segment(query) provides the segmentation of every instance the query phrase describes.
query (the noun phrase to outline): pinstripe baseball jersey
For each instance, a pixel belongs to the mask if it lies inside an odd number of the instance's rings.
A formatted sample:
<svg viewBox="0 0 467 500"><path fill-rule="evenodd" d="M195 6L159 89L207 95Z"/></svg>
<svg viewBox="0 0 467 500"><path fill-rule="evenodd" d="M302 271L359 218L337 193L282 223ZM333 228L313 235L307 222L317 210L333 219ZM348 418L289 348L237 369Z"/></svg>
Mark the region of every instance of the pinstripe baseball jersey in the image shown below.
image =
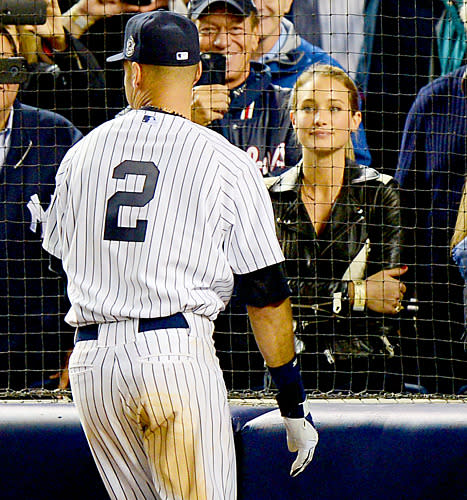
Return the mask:
<svg viewBox="0 0 467 500"><path fill-rule="evenodd" d="M43 245L48 252L61 259L68 278L68 292L71 308L65 320L73 326L118 321L133 318L154 318L168 316L180 311L188 311L214 319L230 298L233 286L233 274L245 274L282 261L283 257L276 236L270 199L258 169L247 155L218 134L179 116L148 108L131 111L100 126L85 137L68 152L58 171L54 196L47 213L48 221Z"/></svg>

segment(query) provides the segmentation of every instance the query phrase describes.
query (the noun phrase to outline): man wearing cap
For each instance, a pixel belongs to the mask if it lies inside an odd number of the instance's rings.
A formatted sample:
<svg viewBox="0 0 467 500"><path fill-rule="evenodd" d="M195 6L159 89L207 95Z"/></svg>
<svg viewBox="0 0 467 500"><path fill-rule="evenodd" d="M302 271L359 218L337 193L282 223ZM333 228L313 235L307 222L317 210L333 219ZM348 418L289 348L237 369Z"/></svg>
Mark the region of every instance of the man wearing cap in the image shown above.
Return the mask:
<svg viewBox="0 0 467 500"><path fill-rule="evenodd" d="M286 427L289 450L298 452L290 472L293 477L303 471L312 459L318 436L311 419L294 351L289 289L280 265L284 259L276 237L271 204L261 176L248 155L211 130L190 121L192 88L201 74L199 40L195 24L182 15L164 11L137 14L126 25L123 52L110 58L110 62L124 60L125 92L131 110L93 130L67 154L59 170L44 237L44 248L61 261L67 277L71 308L65 320L77 329L69 369L72 392L93 455L111 499L235 500L236 496L235 452L226 390L212 341L213 321L231 297L234 273L239 276L239 294L246 303L255 336L278 389L278 403Z"/></svg>
<svg viewBox="0 0 467 500"><path fill-rule="evenodd" d="M258 12L253 0L192 0L189 5L189 16L194 19L199 31L201 51L226 54L226 74L225 85L201 85L194 88L192 106L192 120L222 134L233 144L245 150L255 162L258 168L264 176L277 175L296 164L300 157L290 120L288 108L289 90L282 89L272 84L270 72L265 65L251 61L252 55L257 49L259 39L258 24Z"/></svg>

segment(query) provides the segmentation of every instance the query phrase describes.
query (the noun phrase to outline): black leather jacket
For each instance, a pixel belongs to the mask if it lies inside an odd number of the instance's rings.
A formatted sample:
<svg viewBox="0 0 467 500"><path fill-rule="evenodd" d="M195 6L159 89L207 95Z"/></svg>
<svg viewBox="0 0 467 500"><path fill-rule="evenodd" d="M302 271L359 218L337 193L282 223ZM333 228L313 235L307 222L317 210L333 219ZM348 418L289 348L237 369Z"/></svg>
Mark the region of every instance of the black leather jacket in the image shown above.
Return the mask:
<svg viewBox="0 0 467 500"><path fill-rule="evenodd" d="M316 333L333 334L356 334L374 331L375 321L381 326L392 324L390 320L385 322L383 316L366 311L356 314L349 305L348 294L348 284L351 279L364 279L381 270L400 266L401 233L399 196L396 182L390 176L379 174L375 169L348 162L344 179L344 185L331 213L330 221L318 238L299 194L302 174L300 165L291 169L273 181L269 188L275 212L278 235L286 260L286 273L292 292L292 302L294 309L294 317L303 325L315 325ZM369 316L373 325L369 328Z"/></svg>

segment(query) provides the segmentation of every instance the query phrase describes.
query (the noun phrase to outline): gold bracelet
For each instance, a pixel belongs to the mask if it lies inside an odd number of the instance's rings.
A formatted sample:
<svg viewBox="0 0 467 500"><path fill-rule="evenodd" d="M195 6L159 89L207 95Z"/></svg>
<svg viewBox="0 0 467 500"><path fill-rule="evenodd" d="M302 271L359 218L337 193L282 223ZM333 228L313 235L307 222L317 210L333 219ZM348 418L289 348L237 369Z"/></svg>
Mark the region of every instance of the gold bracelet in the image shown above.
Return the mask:
<svg viewBox="0 0 467 500"><path fill-rule="evenodd" d="M353 310L360 312L365 310L366 302L366 282L362 280L353 280L354 288Z"/></svg>

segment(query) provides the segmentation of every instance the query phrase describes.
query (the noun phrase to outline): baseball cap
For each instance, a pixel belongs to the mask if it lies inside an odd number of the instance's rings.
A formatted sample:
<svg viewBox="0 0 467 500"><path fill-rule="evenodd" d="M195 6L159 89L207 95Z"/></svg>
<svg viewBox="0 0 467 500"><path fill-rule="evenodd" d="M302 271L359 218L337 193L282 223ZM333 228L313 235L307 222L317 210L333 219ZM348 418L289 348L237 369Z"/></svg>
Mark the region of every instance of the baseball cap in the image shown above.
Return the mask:
<svg viewBox="0 0 467 500"><path fill-rule="evenodd" d="M214 7L214 5L225 5L227 9L229 6L234 12L248 17L253 12L258 13L254 0L191 0L188 7L188 13L191 18L197 19L204 14L209 14L210 7Z"/></svg>
<svg viewBox="0 0 467 500"><path fill-rule="evenodd" d="M127 60L147 64L165 66L188 66L197 64L200 60L200 53L198 32L194 23L185 16L172 12L160 10L137 14L130 19L125 27L124 45L123 51L107 58L108 62Z"/></svg>

